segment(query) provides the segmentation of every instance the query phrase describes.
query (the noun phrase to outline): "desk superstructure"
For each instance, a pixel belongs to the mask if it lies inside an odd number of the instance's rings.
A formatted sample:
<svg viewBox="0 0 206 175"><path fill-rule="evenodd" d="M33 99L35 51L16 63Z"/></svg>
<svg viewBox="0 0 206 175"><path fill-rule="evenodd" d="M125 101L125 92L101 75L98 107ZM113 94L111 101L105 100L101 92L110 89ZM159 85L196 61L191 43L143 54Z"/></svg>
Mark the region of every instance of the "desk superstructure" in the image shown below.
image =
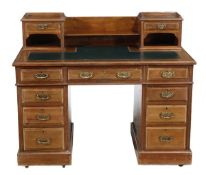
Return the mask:
<svg viewBox="0 0 206 175"><path fill-rule="evenodd" d="M62 13L26 13L22 19L23 33L23 46L13 64L16 69L16 79L18 103L19 135L19 141L18 164L26 166L33 165L66 165L71 164L72 150L73 124L71 123L69 85L104 84L133 84L142 86L135 86L134 95L134 119L131 125L131 133L139 164L175 164L182 165L191 163L192 157L190 146L191 106L192 98L193 66L195 62L181 46L181 33L182 17L177 13L142 12L136 17L67 17Z"/></svg>

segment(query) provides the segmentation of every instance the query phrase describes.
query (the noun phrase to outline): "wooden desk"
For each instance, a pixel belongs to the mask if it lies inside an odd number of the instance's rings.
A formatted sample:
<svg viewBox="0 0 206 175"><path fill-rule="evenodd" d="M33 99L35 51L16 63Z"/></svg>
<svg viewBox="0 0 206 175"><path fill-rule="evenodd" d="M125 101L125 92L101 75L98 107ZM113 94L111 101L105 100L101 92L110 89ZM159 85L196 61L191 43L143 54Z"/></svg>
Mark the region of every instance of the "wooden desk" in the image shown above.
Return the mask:
<svg viewBox="0 0 206 175"><path fill-rule="evenodd" d="M24 44L13 64L16 69L16 79L18 102L19 130L19 141L18 164L27 166L32 165L66 165L71 164L73 128L70 112L70 106L69 85L78 84L133 84L142 86L135 86L134 95L134 119L131 125L131 133L139 164L191 164L192 154L190 148L190 136L193 68L195 62L181 46L181 16L176 13L140 13L138 17L87 17L83 18L77 17L66 17L61 13L28 13L23 18L23 36Z"/></svg>

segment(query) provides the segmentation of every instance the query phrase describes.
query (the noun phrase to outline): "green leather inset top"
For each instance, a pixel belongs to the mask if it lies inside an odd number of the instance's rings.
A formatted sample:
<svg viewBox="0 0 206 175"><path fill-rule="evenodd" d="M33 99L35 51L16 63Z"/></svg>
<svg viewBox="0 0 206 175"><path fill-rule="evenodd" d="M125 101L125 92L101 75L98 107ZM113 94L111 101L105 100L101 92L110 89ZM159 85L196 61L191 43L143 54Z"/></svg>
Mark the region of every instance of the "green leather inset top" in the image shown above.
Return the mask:
<svg viewBox="0 0 206 175"><path fill-rule="evenodd" d="M28 60L33 61L42 61L47 60L45 61L54 60L98 60L128 60L133 60L140 59L138 60L151 59L178 59L179 57L178 53L174 51L148 51L130 52L126 46L111 47L107 46L99 46L91 47L85 46L87 47L79 47L77 48L77 52L31 52L29 55Z"/></svg>

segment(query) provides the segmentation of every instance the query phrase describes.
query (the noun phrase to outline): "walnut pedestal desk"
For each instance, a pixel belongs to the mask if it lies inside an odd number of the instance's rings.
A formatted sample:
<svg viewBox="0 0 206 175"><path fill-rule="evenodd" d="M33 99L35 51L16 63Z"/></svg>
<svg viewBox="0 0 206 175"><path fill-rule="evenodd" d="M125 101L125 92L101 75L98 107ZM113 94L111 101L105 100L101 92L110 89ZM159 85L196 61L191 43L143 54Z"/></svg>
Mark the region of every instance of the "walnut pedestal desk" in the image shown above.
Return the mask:
<svg viewBox="0 0 206 175"><path fill-rule="evenodd" d="M178 13L142 12L136 17L67 17L62 13L26 13L22 19L23 33L23 46L13 64L16 69L16 80L18 103L19 141L18 164L26 166L33 165L71 165L72 149L73 125L71 121L70 106L69 85L106 84L135 84L134 97L134 118L131 124L131 133L137 158L139 164L173 164L182 165L191 163L192 157L190 146L191 106L192 98L193 66L195 62L181 46L181 32L182 18Z"/></svg>

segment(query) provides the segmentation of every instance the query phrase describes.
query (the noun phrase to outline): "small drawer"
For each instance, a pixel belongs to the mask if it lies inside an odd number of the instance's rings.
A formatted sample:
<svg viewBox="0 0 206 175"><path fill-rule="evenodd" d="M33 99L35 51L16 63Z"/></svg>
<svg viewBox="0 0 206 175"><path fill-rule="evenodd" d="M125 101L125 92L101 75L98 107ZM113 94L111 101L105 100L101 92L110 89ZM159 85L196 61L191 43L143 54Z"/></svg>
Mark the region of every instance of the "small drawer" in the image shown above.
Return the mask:
<svg viewBox="0 0 206 175"><path fill-rule="evenodd" d="M64 116L63 107L28 107L23 107L23 123L24 125L37 124L64 124Z"/></svg>
<svg viewBox="0 0 206 175"><path fill-rule="evenodd" d="M69 81L90 81L97 80L102 81L106 80L119 81L138 81L142 79L142 70L139 68L117 68L101 69L90 68L86 69L69 69L68 72L68 77Z"/></svg>
<svg viewBox="0 0 206 175"><path fill-rule="evenodd" d="M146 120L148 123L153 122L173 122L186 122L187 110L187 106L185 105L147 105L146 114Z"/></svg>
<svg viewBox="0 0 206 175"><path fill-rule="evenodd" d="M159 68L149 67L147 70L147 80L150 81L159 81L157 80L162 81L175 81L188 80L189 77L188 68L177 68L173 67L163 68Z"/></svg>
<svg viewBox="0 0 206 175"><path fill-rule="evenodd" d="M63 88L22 88L22 104L37 103L45 104L50 103L54 103L63 104L64 90Z"/></svg>
<svg viewBox="0 0 206 175"><path fill-rule="evenodd" d="M186 147L186 128L184 127L169 127L165 128L159 127L147 127L146 132L146 149L153 150L172 150L185 149Z"/></svg>
<svg viewBox="0 0 206 175"><path fill-rule="evenodd" d="M37 128L24 128L23 132L24 142L24 150L63 150L64 148L64 129L62 128L43 128L45 129Z"/></svg>
<svg viewBox="0 0 206 175"><path fill-rule="evenodd" d="M25 23L25 29L26 31L24 32L28 33L26 32L31 33L51 33L49 32L56 33L60 33L61 28L61 24L60 23L56 23L52 22L53 23L47 22L31 22L29 23Z"/></svg>
<svg viewBox="0 0 206 175"><path fill-rule="evenodd" d="M34 82L38 83L51 82L62 82L63 80L63 70L58 68L59 69L20 69L20 81L23 83L30 83Z"/></svg>
<svg viewBox="0 0 206 175"><path fill-rule="evenodd" d="M188 88L186 87L148 87L146 90L147 95L146 96L147 101L187 101L188 97Z"/></svg>
<svg viewBox="0 0 206 175"><path fill-rule="evenodd" d="M144 25L144 30L149 31L159 31L157 32L166 31L177 31L181 28L180 27L178 22L167 22L161 21L159 22L145 22Z"/></svg>

